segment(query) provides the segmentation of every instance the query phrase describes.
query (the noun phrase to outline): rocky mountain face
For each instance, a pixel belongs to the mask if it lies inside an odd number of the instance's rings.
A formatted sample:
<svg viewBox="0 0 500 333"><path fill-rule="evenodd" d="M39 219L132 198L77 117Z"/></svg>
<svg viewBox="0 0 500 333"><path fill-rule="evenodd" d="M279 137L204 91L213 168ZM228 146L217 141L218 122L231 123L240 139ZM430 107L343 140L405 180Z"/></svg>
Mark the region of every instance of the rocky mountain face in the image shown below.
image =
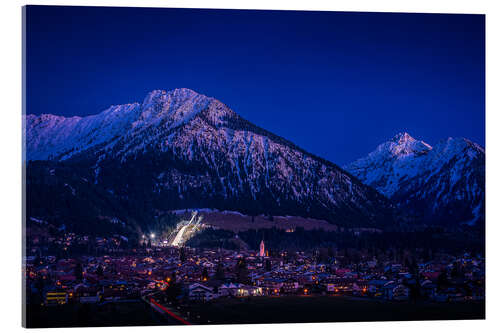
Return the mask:
<svg viewBox="0 0 500 333"><path fill-rule="evenodd" d="M473 225L479 222L484 223L485 205L485 150L477 144L463 138L449 138L441 141L433 147L422 141L414 139L407 133L400 133L389 141L381 144L371 153L344 167L348 171L366 184L373 187L393 201L405 213L413 216L419 221L436 224L466 224Z"/></svg>
<svg viewBox="0 0 500 333"><path fill-rule="evenodd" d="M151 92L142 103L113 106L97 115L67 118L53 115L25 116L25 127L27 170L27 204L29 216L71 219L134 221L140 224L151 223L165 210L204 207L240 211L247 214L294 215L324 219L338 225L363 226L380 226L393 224L391 201L334 164L308 153L290 142L247 121L221 102L188 89L177 89L169 92L159 90Z"/></svg>

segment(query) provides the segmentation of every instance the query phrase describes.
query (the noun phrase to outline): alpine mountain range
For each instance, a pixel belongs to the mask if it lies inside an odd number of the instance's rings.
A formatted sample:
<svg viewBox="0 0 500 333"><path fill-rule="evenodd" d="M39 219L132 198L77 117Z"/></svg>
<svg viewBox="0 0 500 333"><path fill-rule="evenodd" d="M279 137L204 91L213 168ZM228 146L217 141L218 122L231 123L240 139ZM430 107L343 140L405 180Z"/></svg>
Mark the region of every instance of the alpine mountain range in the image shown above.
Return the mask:
<svg viewBox="0 0 500 333"><path fill-rule="evenodd" d="M216 99L183 88L170 91L156 90L148 94L142 103L113 106L98 114L84 117L66 117L48 114L26 115L24 119L26 164L26 195L27 219L57 221L98 227L103 220L127 225L129 229L150 223L162 212L188 208L209 208L237 211L249 215L285 215L318 218L340 226L390 228L399 225L402 220L417 224L446 225L484 225L485 188L485 150L480 146L464 138L447 138L433 147L402 132L387 142L380 144L372 153L342 168L331 162L307 152L289 141L251 123Z"/></svg>

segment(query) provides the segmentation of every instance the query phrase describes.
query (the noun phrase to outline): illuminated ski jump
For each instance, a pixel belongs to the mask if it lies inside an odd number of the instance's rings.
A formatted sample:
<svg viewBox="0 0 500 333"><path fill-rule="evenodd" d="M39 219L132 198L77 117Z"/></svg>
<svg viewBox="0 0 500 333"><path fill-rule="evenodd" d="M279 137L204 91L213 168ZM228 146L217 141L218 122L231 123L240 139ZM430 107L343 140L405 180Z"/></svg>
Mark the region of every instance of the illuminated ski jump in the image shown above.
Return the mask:
<svg viewBox="0 0 500 333"><path fill-rule="evenodd" d="M188 221L184 221L178 224L176 230L171 235L175 234L175 236L169 245L174 246L181 246L190 238L191 238L198 229L203 218L201 215L199 217L197 211L194 211L190 220Z"/></svg>

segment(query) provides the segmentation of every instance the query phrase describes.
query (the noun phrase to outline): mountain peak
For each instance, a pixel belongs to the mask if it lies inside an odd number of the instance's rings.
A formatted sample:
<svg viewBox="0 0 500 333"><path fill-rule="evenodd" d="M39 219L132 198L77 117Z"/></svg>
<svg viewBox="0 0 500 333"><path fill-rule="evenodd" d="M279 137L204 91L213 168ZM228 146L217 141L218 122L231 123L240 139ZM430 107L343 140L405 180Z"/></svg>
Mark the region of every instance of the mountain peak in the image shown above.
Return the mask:
<svg viewBox="0 0 500 333"><path fill-rule="evenodd" d="M147 105L152 103L156 101L157 102L168 99L169 96L173 99L181 101L197 97L208 98L208 97L188 88L177 88L172 90L168 91L160 89L153 90L147 94L143 102L143 105Z"/></svg>
<svg viewBox="0 0 500 333"><path fill-rule="evenodd" d="M411 155L424 153L432 149L432 147L423 141L415 139L406 132L400 132L394 136L391 140L378 146L376 150L377 154L382 153L397 157L405 157Z"/></svg>
<svg viewBox="0 0 500 333"><path fill-rule="evenodd" d="M399 144L401 144L407 142L412 142L416 141L413 137L406 132L401 132L397 134L390 140Z"/></svg>
<svg viewBox="0 0 500 333"><path fill-rule="evenodd" d="M415 139L403 132L398 134L392 139L380 145L366 157L359 159L345 167L347 171L359 178L362 182L375 188L388 197L394 200L399 207L413 213L421 212L418 207L425 206L426 213L420 217L430 222L451 221L473 223L481 218L484 207L484 149L472 141L462 138L449 138L441 140L433 147L420 140Z"/></svg>
<svg viewBox="0 0 500 333"><path fill-rule="evenodd" d="M208 106L214 99L198 93L190 89L184 88L179 88L170 91L160 90L154 90L147 95L142 104L142 112L138 120L144 124L156 126L164 120L168 120L168 126L177 126L188 121Z"/></svg>

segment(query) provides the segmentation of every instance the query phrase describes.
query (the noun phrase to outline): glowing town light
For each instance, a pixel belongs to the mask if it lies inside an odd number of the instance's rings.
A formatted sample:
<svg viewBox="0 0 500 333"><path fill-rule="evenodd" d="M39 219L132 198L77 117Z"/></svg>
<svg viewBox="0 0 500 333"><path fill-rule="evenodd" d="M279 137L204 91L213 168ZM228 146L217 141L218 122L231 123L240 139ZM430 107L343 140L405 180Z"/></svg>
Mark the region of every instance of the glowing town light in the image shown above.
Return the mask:
<svg viewBox="0 0 500 333"><path fill-rule="evenodd" d="M155 238L155 234L153 233L151 233L150 236L153 240Z"/></svg>

